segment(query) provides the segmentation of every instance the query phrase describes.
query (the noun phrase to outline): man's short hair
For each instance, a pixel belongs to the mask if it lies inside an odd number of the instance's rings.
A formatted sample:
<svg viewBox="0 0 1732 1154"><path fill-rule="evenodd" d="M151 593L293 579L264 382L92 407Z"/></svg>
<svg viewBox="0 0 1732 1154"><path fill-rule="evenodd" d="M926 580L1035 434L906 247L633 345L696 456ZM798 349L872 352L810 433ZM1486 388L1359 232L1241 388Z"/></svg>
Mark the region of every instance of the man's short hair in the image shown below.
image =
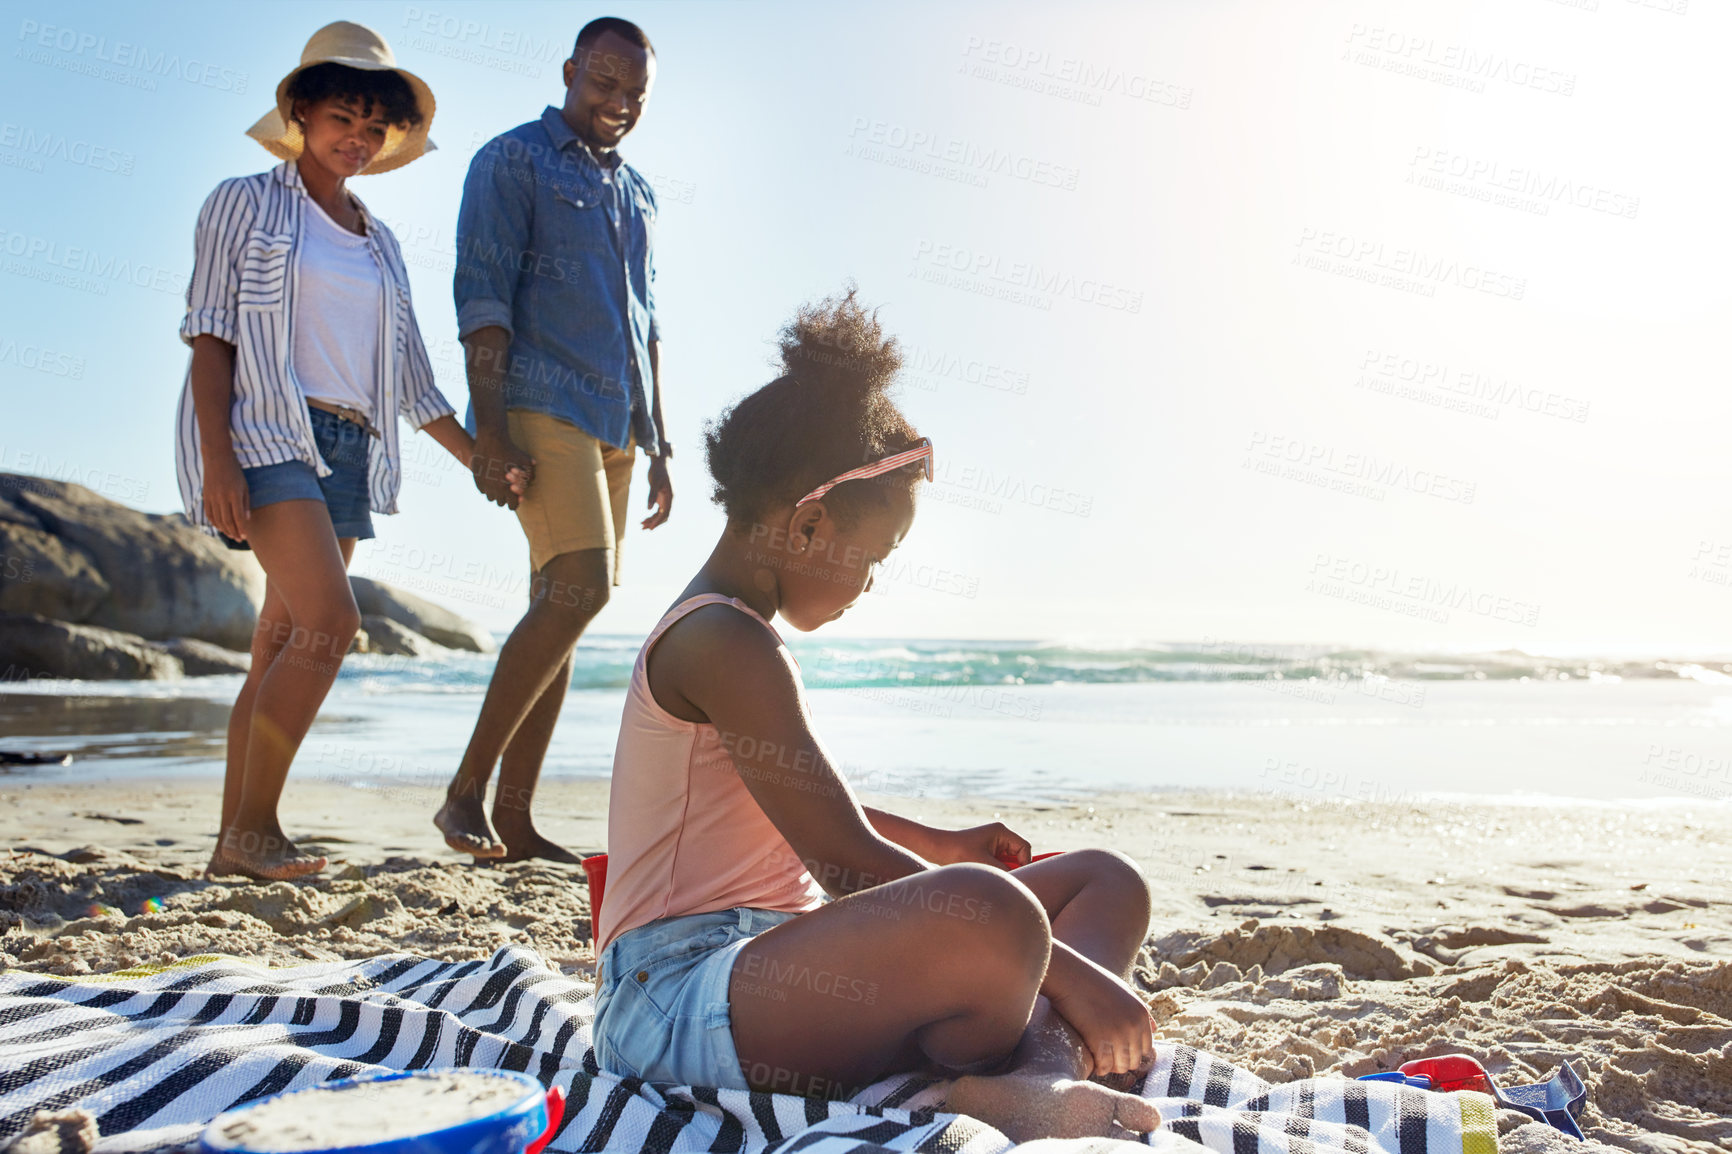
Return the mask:
<svg viewBox="0 0 1732 1154"><path fill-rule="evenodd" d="M622 18L606 16L594 19L584 26L577 35L574 47L574 57L580 57L586 49L592 48L601 37L610 32L641 48L652 58L656 53L646 34L635 24Z"/></svg>

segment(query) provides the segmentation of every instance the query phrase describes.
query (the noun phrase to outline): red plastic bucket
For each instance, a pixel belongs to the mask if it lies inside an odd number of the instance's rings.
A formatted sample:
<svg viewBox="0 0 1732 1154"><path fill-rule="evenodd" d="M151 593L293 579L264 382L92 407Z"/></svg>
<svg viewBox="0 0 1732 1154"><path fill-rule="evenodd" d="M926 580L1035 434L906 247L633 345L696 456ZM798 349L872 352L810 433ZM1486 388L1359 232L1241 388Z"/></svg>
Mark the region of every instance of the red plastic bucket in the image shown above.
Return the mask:
<svg viewBox="0 0 1732 1154"><path fill-rule="evenodd" d="M587 877L589 886L592 921L592 934L599 923L599 916L603 900L607 870L608 855L603 853L584 858L581 863Z"/></svg>

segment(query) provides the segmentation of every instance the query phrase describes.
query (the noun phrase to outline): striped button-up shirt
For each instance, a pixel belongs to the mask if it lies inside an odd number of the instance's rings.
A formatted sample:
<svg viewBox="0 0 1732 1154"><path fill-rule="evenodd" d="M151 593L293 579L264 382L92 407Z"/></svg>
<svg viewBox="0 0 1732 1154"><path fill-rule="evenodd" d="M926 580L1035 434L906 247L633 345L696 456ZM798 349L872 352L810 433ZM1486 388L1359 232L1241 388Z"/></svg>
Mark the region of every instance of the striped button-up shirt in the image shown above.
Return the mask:
<svg viewBox="0 0 1732 1154"><path fill-rule="evenodd" d="M332 472L318 452L304 395L291 370L291 350L307 194L296 164L291 160L265 173L225 180L208 197L197 218L194 264L180 336L190 346L197 335L212 335L236 347L230 430L238 463L245 469L300 459L323 477ZM372 511L395 514L401 478L397 421L389 416L398 412L418 428L455 410L438 389L411 304L407 274L397 241L389 229L361 207L369 249L382 271L381 337L374 410L381 434L369 455L369 492ZM176 470L185 509L193 523L210 528L203 506L203 471L189 363L177 418Z"/></svg>

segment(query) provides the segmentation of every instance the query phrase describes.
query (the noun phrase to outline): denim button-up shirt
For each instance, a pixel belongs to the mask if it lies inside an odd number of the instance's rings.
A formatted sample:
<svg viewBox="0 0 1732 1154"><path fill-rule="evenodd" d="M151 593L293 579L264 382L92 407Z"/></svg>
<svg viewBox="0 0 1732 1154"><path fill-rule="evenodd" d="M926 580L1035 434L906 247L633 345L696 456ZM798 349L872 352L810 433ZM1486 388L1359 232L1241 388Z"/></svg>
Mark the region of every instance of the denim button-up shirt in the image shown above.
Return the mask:
<svg viewBox="0 0 1732 1154"><path fill-rule="evenodd" d="M631 436L652 456L661 450L652 414L649 345L660 338L655 318L652 233L658 207L649 182L622 160L605 168L566 123L560 110L549 105L541 117L494 138L477 153L467 174L458 222L455 291L460 337L494 325L510 333L506 408L544 413L567 421L607 444L623 447Z"/></svg>

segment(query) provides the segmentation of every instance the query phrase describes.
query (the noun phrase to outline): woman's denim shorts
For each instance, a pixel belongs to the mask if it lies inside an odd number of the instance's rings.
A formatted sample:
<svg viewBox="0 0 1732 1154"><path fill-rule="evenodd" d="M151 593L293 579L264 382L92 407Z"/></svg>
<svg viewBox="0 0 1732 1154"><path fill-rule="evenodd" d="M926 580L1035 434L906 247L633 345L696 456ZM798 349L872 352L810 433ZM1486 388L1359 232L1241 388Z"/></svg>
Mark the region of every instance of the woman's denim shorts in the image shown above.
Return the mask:
<svg viewBox="0 0 1732 1154"><path fill-rule="evenodd" d="M728 992L734 960L753 936L800 915L738 906L727 910L662 919L634 929L613 940L601 955L592 1042L598 1064L605 1072L654 1082L747 1089L732 1035Z"/></svg>
<svg viewBox="0 0 1732 1154"><path fill-rule="evenodd" d="M297 460L243 469L252 509L295 499L323 500L329 510L336 536L370 540L375 536L371 518L369 490L369 454L373 437L362 427L327 411L308 407L316 446L332 473L322 479L310 464ZM223 537L231 549L248 549L247 544Z"/></svg>

